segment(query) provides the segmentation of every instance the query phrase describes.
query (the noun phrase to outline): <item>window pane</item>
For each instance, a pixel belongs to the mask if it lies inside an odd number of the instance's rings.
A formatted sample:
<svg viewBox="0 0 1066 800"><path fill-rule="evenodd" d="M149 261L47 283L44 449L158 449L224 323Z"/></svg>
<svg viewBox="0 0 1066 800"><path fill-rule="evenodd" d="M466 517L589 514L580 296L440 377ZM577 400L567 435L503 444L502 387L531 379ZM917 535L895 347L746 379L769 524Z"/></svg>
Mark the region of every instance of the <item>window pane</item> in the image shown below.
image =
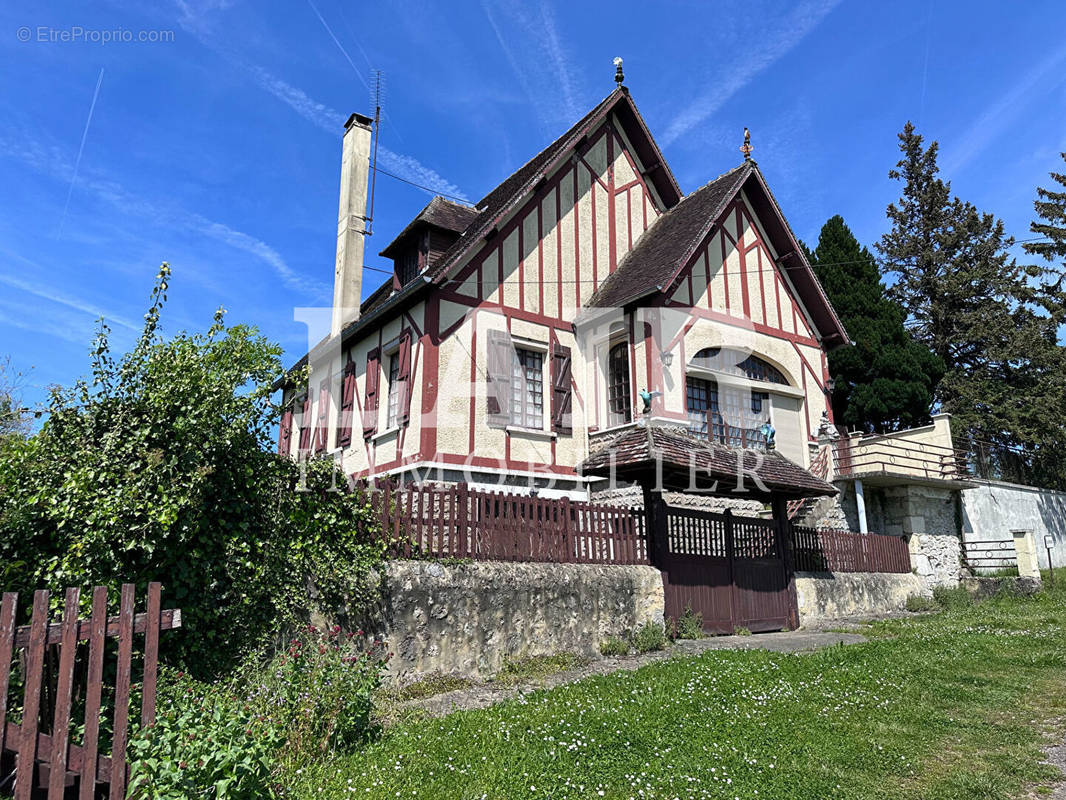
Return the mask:
<svg viewBox="0 0 1066 800"><path fill-rule="evenodd" d="M631 419L631 394L629 368L628 342L621 342L610 349L608 356L608 425L613 426L628 423Z"/></svg>
<svg viewBox="0 0 1066 800"><path fill-rule="evenodd" d="M513 362L512 379L512 424L517 426L540 429L543 425L543 396L544 392L542 371L543 353L516 348Z"/></svg>
<svg viewBox="0 0 1066 800"><path fill-rule="evenodd" d="M399 353L390 356L389 369L387 427L393 427L397 425L398 420L400 389L398 378L399 366Z"/></svg>

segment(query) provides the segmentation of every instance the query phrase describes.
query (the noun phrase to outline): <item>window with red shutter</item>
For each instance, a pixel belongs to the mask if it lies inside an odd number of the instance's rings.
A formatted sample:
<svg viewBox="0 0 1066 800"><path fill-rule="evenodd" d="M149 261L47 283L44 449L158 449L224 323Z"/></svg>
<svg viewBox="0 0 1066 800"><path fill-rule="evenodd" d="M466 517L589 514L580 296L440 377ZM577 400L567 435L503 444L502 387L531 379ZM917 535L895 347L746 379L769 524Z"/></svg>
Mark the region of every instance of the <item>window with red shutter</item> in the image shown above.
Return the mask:
<svg viewBox="0 0 1066 800"><path fill-rule="evenodd" d="M374 435L377 429L378 411L378 400L380 380L380 349L374 349L368 353L365 381L365 391L363 411L363 436L367 439Z"/></svg>
<svg viewBox="0 0 1066 800"><path fill-rule="evenodd" d="M558 433L567 435L572 434L572 364L570 348L561 345L556 342L553 347L551 365L552 399L551 411L552 415L552 430Z"/></svg>
<svg viewBox="0 0 1066 800"><path fill-rule="evenodd" d="M299 450L301 455L305 454L310 448L312 427L311 418L311 399L309 394L304 396L301 407L300 424Z"/></svg>
<svg viewBox="0 0 1066 800"><path fill-rule="evenodd" d="M321 453L326 450L328 441L328 417L330 402L330 385L331 377L326 377L320 385L315 438L315 453Z"/></svg>
<svg viewBox="0 0 1066 800"><path fill-rule="evenodd" d="M355 363L349 358L345 367L342 388L341 408L338 416L337 447L346 447L351 444L356 384L356 370Z"/></svg>
<svg viewBox="0 0 1066 800"><path fill-rule="evenodd" d="M278 448L278 454L284 457L289 457L291 450L291 442L293 415L291 408L286 408L282 414L279 431Z"/></svg>
<svg viewBox="0 0 1066 800"><path fill-rule="evenodd" d="M407 425L409 421L412 391L411 383L412 363L412 334L410 330L406 330L400 335L399 348L396 355L398 362L396 380L398 387L398 394L394 424L400 426Z"/></svg>

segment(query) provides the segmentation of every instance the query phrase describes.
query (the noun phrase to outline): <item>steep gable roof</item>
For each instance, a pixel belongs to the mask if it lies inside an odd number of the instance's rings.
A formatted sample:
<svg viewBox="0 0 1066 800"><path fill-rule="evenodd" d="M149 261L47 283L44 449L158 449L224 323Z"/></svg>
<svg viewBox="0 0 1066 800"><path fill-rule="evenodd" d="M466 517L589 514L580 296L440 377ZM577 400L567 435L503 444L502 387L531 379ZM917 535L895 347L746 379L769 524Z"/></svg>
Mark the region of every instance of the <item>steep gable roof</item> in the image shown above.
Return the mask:
<svg viewBox="0 0 1066 800"><path fill-rule="evenodd" d="M701 245L720 222L724 210L743 189L747 192L754 210L779 256L780 266L814 323L819 338L830 348L848 343L848 336L754 161L746 161L689 195L655 222L638 240L613 273L607 277L586 304L590 308L621 307L658 292L669 292Z"/></svg>
<svg viewBox="0 0 1066 800"><path fill-rule="evenodd" d="M612 112L616 113L623 126L629 128L629 138L645 166L647 176L668 208L674 206L683 196L677 183L626 88L617 88L567 131L485 196L476 206L478 214L460 238L441 258L430 279L439 282L462 256L488 233L553 171L562 159L575 148Z"/></svg>
<svg viewBox="0 0 1066 800"><path fill-rule="evenodd" d="M416 216L379 254L384 257L392 257L397 246L407 235L420 226L427 225L455 233L462 234L478 215L478 211L472 207L463 205L440 196L435 196Z"/></svg>

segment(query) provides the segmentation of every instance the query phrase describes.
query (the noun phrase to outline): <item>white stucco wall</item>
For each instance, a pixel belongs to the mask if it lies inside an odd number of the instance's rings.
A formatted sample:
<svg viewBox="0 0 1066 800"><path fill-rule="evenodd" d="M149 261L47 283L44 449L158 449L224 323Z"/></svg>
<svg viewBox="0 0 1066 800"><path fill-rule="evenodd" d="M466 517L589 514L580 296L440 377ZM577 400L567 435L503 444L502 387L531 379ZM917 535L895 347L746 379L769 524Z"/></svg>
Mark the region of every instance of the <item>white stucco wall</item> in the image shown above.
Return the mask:
<svg viewBox="0 0 1066 800"><path fill-rule="evenodd" d="M1000 482L987 481L975 488L962 491L962 524L964 541L1013 541L1012 530L1031 530L1034 535L1037 558L1042 569L1048 569L1048 554L1044 544L1046 534L1052 536L1053 546L1051 556L1055 566L1066 568L1066 493L1051 490Z"/></svg>

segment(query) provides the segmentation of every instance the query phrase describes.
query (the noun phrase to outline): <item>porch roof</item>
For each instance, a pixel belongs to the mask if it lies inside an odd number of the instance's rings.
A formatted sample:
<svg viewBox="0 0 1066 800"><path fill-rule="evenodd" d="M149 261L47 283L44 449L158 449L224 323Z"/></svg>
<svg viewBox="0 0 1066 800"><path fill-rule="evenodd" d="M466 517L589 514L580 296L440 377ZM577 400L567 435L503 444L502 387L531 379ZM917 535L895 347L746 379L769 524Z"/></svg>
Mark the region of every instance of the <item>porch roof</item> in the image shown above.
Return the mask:
<svg viewBox="0 0 1066 800"><path fill-rule="evenodd" d="M796 498L836 495L837 489L777 452L733 448L698 437L681 428L638 425L586 459L579 468L581 475L636 481L644 485L660 486L665 490L686 491L729 497L751 497L765 499L775 495Z"/></svg>

